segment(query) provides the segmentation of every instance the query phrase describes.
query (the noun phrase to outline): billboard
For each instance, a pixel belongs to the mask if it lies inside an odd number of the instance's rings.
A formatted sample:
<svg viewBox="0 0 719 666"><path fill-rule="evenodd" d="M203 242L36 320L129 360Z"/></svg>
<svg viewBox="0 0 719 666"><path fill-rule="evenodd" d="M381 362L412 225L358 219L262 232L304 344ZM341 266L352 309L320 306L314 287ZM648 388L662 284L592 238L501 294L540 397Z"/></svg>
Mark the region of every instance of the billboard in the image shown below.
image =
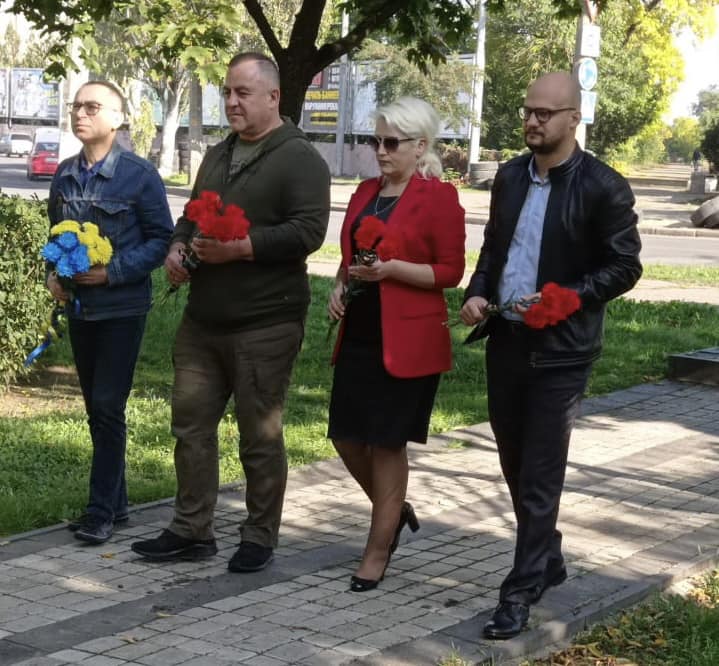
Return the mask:
<svg viewBox="0 0 719 666"><path fill-rule="evenodd" d="M340 65L335 63L315 76L306 94L302 114L301 127L305 132L335 134L339 110L339 83ZM373 114L377 106L375 83L371 80L373 72L383 66L381 61L373 62L354 62L348 69L350 80L349 86L350 90L349 99L346 105L347 111L346 125L348 133L360 135L373 133L375 124ZM466 118L457 130L444 123L437 137L449 139L465 139L469 137L470 125L469 118ZM471 107L470 91L458 93L458 101ZM458 61L472 65L475 58L471 55L460 55Z"/></svg>
<svg viewBox="0 0 719 666"><path fill-rule="evenodd" d="M11 117L18 119L35 119L58 122L59 118L60 93L58 82L47 83L43 81L43 70L39 68L13 68L11 72Z"/></svg>
<svg viewBox="0 0 719 666"><path fill-rule="evenodd" d="M338 119L340 90L339 92L340 65L335 63L316 75L306 93L302 111L301 127L305 131L320 133L335 133Z"/></svg>
<svg viewBox="0 0 719 666"><path fill-rule="evenodd" d="M7 117L9 108L8 95L9 70L0 68L0 118L4 118Z"/></svg>

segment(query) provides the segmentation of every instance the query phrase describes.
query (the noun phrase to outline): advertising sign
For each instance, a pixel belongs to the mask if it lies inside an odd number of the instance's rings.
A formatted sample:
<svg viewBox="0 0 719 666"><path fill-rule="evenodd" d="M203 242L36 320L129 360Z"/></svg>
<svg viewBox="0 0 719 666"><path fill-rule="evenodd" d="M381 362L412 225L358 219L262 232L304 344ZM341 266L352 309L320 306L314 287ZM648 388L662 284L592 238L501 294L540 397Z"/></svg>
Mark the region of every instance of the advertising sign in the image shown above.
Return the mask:
<svg viewBox="0 0 719 666"><path fill-rule="evenodd" d="M59 118L59 107L60 99L59 84L55 82L45 83L42 77L43 70L39 68L13 68L11 76L11 114L15 119L30 118L57 122Z"/></svg>
<svg viewBox="0 0 719 666"><path fill-rule="evenodd" d="M5 69L0 69L0 118L7 117L9 109L8 94L9 70Z"/></svg>
<svg viewBox="0 0 719 666"><path fill-rule="evenodd" d="M319 133L335 133L338 119L340 95L339 86L340 68L339 64L335 63L315 76L306 94L303 106L301 126L304 131Z"/></svg>

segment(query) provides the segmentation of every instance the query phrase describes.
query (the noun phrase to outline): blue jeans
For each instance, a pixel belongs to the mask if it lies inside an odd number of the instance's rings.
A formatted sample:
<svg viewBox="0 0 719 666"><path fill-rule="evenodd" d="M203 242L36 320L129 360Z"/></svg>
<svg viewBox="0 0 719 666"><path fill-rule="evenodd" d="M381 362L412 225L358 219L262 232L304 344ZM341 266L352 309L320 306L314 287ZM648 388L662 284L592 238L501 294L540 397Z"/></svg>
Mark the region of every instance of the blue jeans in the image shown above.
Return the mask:
<svg viewBox="0 0 719 666"><path fill-rule="evenodd" d="M134 371L145 326L146 314L115 319L89 320L69 319L69 330L71 345L85 404L93 447L87 512L109 522L118 515L127 514L128 502L125 475L126 426L125 417L126 404L132 385Z"/></svg>

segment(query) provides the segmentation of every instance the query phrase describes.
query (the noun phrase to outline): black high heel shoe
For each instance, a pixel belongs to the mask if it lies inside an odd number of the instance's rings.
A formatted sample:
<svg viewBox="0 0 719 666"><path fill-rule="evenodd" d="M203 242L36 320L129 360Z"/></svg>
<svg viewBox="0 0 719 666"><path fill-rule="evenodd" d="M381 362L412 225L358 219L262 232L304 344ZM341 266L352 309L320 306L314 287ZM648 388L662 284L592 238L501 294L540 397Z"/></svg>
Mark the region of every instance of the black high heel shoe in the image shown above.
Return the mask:
<svg viewBox="0 0 719 666"><path fill-rule="evenodd" d="M404 529L405 525L409 525L412 532L417 532L420 526L414 510L411 504L405 501L403 504L401 511L400 518L393 540L390 546L390 554L393 554L397 549L402 530Z"/></svg>
<svg viewBox="0 0 719 666"><path fill-rule="evenodd" d="M379 579L368 579L355 576L351 576L350 587L350 591L359 592L369 591L375 589L384 578L385 573L390 561L392 553L390 552L388 555L383 571Z"/></svg>
<svg viewBox="0 0 719 666"><path fill-rule="evenodd" d="M411 504L405 501L401 509L400 518L392 543L390 545L388 556L380 579L368 579L355 576L351 576L350 591L359 592L369 591L375 589L384 578L385 571L389 565L392 555L396 550L398 546L401 533L405 525L409 525L410 529L414 532L418 531L420 526L413 508Z"/></svg>

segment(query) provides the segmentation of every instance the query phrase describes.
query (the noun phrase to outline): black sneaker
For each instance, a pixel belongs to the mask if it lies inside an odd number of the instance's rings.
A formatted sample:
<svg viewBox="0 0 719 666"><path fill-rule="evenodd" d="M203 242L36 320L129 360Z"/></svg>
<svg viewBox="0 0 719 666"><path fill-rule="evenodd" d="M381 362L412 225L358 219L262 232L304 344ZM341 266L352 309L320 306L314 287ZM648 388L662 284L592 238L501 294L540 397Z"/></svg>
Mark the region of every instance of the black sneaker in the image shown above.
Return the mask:
<svg viewBox="0 0 719 666"><path fill-rule="evenodd" d="M67 529L73 532L77 531L91 516L89 513L84 513L72 520L66 525ZM129 512L127 512L114 516L113 522L114 526L127 522L129 519Z"/></svg>
<svg viewBox="0 0 719 666"><path fill-rule="evenodd" d="M255 572L266 568L273 559L273 549L270 547L265 547L252 542L242 542L236 552L228 563L228 569L232 572Z"/></svg>
<svg viewBox="0 0 719 666"><path fill-rule="evenodd" d="M184 538L166 529L157 538L135 542L131 544L132 551L148 559L155 560L170 560L174 559L197 560L214 556L217 552L216 539L202 540L196 540Z"/></svg>
<svg viewBox="0 0 719 666"><path fill-rule="evenodd" d="M107 521L89 514L83 523L78 526L74 533L75 538L91 544L101 544L107 541L113 535L113 525L112 521Z"/></svg>

